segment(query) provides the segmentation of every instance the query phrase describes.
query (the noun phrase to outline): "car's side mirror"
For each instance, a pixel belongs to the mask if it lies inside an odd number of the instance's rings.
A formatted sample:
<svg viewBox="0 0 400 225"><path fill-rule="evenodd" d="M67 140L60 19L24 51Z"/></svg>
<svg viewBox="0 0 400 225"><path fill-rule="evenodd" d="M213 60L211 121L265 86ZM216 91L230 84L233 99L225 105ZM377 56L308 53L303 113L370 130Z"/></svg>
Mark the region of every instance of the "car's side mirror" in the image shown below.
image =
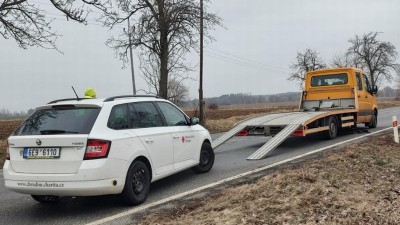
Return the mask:
<svg viewBox="0 0 400 225"><path fill-rule="evenodd" d="M191 117L190 120L190 125L195 125L199 124L199 119L196 117Z"/></svg>

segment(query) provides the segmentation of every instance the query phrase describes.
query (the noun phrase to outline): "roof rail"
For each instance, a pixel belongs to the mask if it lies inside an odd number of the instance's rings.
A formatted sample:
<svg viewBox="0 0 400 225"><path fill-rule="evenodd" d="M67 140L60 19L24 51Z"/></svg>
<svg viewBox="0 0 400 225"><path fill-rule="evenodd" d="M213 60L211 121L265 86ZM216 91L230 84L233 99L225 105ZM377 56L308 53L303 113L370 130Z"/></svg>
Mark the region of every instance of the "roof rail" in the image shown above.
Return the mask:
<svg viewBox="0 0 400 225"><path fill-rule="evenodd" d="M81 101L79 100L90 99L88 98L65 98L67 99L62 99L54 100L46 104L51 104L63 101L69 101L74 100Z"/></svg>
<svg viewBox="0 0 400 225"><path fill-rule="evenodd" d="M120 96L116 96L107 98L103 101L106 102L113 101L118 98L125 98L140 97L146 97L161 98L161 97L154 95L122 95Z"/></svg>

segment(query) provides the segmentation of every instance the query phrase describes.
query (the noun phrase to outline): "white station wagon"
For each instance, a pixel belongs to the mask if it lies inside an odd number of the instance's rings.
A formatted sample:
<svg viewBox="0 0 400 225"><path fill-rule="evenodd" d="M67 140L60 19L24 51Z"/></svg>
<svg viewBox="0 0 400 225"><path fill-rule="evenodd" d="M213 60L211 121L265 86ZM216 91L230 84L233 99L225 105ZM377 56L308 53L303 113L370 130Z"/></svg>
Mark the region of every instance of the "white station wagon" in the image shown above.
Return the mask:
<svg viewBox="0 0 400 225"><path fill-rule="evenodd" d="M105 99L67 99L57 100L38 108L8 139L8 154L3 171L6 187L14 191L31 195L36 200L40 202L52 202L58 200L60 196L87 196L117 194L121 194L128 204L136 205L145 201L149 191L150 183L183 170L191 168L198 173L208 172L214 164L214 154L211 144L211 138L209 132L199 124L197 117L190 118L171 102L156 97L146 96L118 96Z"/></svg>

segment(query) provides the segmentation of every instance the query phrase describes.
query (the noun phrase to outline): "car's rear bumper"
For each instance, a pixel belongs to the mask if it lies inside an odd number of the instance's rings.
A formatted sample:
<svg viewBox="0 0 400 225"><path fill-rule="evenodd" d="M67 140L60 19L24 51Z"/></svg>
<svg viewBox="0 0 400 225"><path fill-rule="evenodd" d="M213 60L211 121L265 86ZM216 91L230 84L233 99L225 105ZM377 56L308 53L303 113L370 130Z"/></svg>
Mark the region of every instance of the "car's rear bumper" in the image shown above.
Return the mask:
<svg viewBox="0 0 400 225"><path fill-rule="evenodd" d="M18 173L13 170L10 161L6 161L3 169L3 173L6 187L14 191L25 194L44 195L71 196L89 196L113 194L117 194L122 192L124 186L127 168L125 161L107 159L109 160L104 160L104 163L93 163L91 159L86 163L85 161L79 170L77 174L36 174Z"/></svg>

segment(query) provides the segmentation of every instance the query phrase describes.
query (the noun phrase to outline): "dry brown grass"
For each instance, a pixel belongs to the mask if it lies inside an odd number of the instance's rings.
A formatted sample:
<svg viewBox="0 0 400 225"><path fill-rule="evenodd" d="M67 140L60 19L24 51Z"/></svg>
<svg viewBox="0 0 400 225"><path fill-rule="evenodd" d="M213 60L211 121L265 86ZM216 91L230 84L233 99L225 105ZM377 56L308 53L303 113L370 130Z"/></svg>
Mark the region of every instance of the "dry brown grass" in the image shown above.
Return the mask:
<svg viewBox="0 0 400 225"><path fill-rule="evenodd" d="M241 106L238 108L225 108L212 110L208 109L207 108L205 113L207 120L215 120L231 118L231 117L244 116L255 114L267 113L285 110L294 110L298 108L298 106L296 105L280 105L282 106L276 105L273 106L269 105L260 105L256 109L253 104L253 107L249 106L249 108L243 108L245 107ZM197 111L195 110L185 110L185 113L190 116L196 116Z"/></svg>
<svg viewBox="0 0 400 225"><path fill-rule="evenodd" d="M180 224L184 225L223 224L375 224L400 224L400 154L399 145L393 143L391 135L382 135L362 144L356 144L346 147L338 152L328 153L325 158L306 162L299 166L279 170L267 175L254 183L247 184L223 190L205 199L199 199L181 206L175 211L148 215L139 224Z"/></svg>
<svg viewBox="0 0 400 225"><path fill-rule="evenodd" d="M22 120L0 120L0 140L8 138L11 133L24 121Z"/></svg>
<svg viewBox="0 0 400 225"><path fill-rule="evenodd" d="M378 105L379 109L389 108L396 107L400 107L400 100L382 100L378 102Z"/></svg>

